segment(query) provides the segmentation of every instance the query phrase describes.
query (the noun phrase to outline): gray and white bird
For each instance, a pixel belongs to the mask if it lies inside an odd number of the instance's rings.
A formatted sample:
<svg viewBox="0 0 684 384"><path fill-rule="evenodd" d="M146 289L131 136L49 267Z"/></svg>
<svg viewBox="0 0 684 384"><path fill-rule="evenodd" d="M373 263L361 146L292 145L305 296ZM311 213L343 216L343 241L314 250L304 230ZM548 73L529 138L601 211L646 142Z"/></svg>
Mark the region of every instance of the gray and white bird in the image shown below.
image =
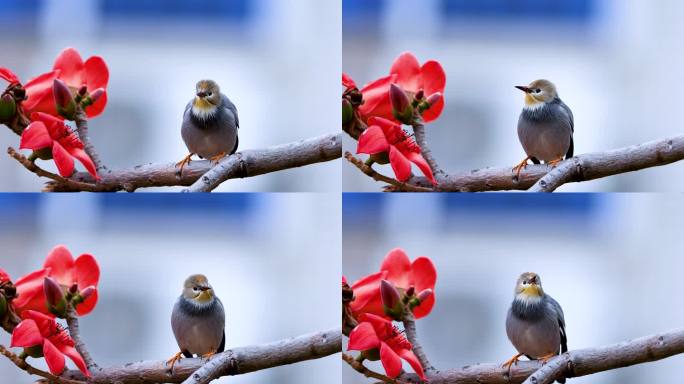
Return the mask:
<svg viewBox="0 0 684 384"><path fill-rule="evenodd" d="M515 86L525 93L525 104L519 118L518 125L518 136L527 157L513 169L517 176L526 167L528 159L537 165L541 161L554 167L561 161L572 157L574 150L574 119L572 111L559 97L555 85L549 81L544 79L534 81L527 86Z"/></svg>
<svg viewBox="0 0 684 384"><path fill-rule="evenodd" d="M191 275L185 280L182 294L177 300L172 312L171 321L172 329L180 350L180 351L166 363L171 365L171 371L176 362L181 359L181 355L189 358L195 355L203 358L207 358L217 353L223 352L225 347L225 314L223 305L219 298L215 296L214 290L204 275Z"/></svg>
<svg viewBox="0 0 684 384"><path fill-rule="evenodd" d="M567 352L567 340L563 310L557 301L543 291L540 278L537 274L530 272L525 272L518 278L515 289L514 299L508 312L506 323L506 331L509 339L519 353L502 365L507 368L516 363L521 356L525 356L532 360L540 360L544 363L556 355ZM558 383L564 383L566 379L558 379Z"/></svg>
<svg viewBox="0 0 684 384"><path fill-rule="evenodd" d="M218 84L212 80L200 80L196 85L196 96L186 105L181 130L182 137L190 153L177 164L181 173L184 166L190 163L192 155L196 154L201 158L208 159L215 162L228 155L235 153L238 147L238 137L239 119L236 107L225 94L221 93Z"/></svg>

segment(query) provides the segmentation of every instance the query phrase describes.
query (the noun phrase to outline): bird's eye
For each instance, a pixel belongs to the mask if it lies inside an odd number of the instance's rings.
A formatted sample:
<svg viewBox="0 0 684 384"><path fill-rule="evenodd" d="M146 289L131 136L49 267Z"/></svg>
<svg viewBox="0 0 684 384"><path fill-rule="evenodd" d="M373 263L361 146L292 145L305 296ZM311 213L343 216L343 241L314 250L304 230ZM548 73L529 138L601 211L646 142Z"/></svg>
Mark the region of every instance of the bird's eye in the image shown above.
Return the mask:
<svg viewBox="0 0 684 384"><path fill-rule="evenodd" d="M212 92L208 92L208 96L212 96Z"/></svg>
<svg viewBox="0 0 684 384"><path fill-rule="evenodd" d="M527 280L523 280L522 284L524 285L528 284L528 281Z"/></svg>
<svg viewBox="0 0 684 384"><path fill-rule="evenodd" d="M541 89L535 89L535 93L538 93L536 94L541 93Z"/></svg>
<svg viewBox="0 0 684 384"><path fill-rule="evenodd" d="M200 290L196 287L193 287L193 291L196 292Z"/></svg>

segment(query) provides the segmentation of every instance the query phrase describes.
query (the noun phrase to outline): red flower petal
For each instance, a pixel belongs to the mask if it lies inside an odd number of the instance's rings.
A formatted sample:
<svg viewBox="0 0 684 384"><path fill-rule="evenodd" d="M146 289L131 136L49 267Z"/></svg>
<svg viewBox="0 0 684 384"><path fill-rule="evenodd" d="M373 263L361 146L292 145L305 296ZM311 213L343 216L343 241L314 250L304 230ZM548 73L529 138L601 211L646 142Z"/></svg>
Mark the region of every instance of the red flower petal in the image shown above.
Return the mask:
<svg viewBox="0 0 684 384"><path fill-rule="evenodd" d="M22 104L25 111L29 116L32 112L39 111L54 114L56 114L56 108L54 104L54 100L52 94L52 85L55 78L60 74L58 70L42 74L32 79L24 85L26 91L27 99Z"/></svg>
<svg viewBox="0 0 684 384"><path fill-rule="evenodd" d="M425 123L428 123L438 118L441 114L443 110L445 105L445 100L443 96L439 101L434 104L428 109L423 112L422 116Z"/></svg>
<svg viewBox="0 0 684 384"><path fill-rule="evenodd" d="M69 177L73 174L74 170L74 159L69 153L58 141L53 141L52 151L53 159L58 169L59 173L62 177Z"/></svg>
<svg viewBox="0 0 684 384"><path fill-rule="evenodd" d="M396 75L390 75L385 77L378 79L364 87L361 91L363 98L363 104L360 105L358 109L359 113L366 119L372 116L381 116L389 119L393 119L391 104L389 96L389 90L390 84L396 82Z"/></svg>
<svg viewBox="0 0 684 384"><path fill-rule="evenodd" d="M421 71L422 88L426 96L438 92L443 94L446 84L446 75L443 68L439 62L431 60L423 64Z"/></svg>
<svg viewBox="0 0 684 384"><path fill-rule="evenodd" d="M404 154L412 163L416 164L421 171L433 184L437 184L437 183L434 177L431 169L429 165L422 155L422 154L414 152L409 152Z"/></svg>
<svg viewBox="0 0 684 384"><path fill-rule="evenodd" d="M2 78L11 84L13 84L20 83L19 78L10 70L6 68L2 67L0 67L0 78Z"/></svg>
<svg viewBox="0 0 684 384"><path fill-rule="evenodd" d="M398 354L390 347L385 343L381 341L380 350L380 358L383 366L387 375L391 378L395 378L401 373L402 369L402 365L401 360Z"/></svg>
<svg viewBox="0 0 684 384"><path fill-rule="evenodd" d="M74 264L75 270L75 280L81 290L89 286L97 286L100 275L100 269L98 263L92 255L88 254L82 254L76 259Z"/></svg>
<svg viewBox="0 0 684 384"><path fill-rule="evenodd" d="M96 117L101 114L104 110L106 106L108 98L106 90L96 102L89 106L85 108L86 115L90 118Z"/></svg>
<svg viewBox="0 0 684 384"><path fill-rule="evenodd" d="M53 69L60 69L60 73L59 78L65 82L70 86L77 88L85 84L84 71L84 63L79 52L75 49L70 47L63 50L58 56L54 64Z"/></svg>
<svg viewBox="0 0 684 384"><path fill-rule="evenodd" d="M92 56L86 60L84 67L85 77L84 81L87 86L88 91L91 92L99 88L106 88L109 78L109 70L104 60L99 56Z"/></svg>
<svg viewBox="0 0 684 384"><path fill-rule="evenodd" d="M20 149L30 149L35 150L52 146L53 140L50 135L47 128L43 122L39 121L34 121L28 125L26 129L22 132L20 140Z"/></svg>
<svg viewBox="0 0 684 384"><path fill-rule="evenodd" d="M345 73L343 73L342 76L342 85L347 89L352 89L357 87L354 81L350 76Z"/></svg>
<svg viewBox="0 0 684 384"><path fill-rule="evenodd" d="M392 282L396 286L405 289L407 289L411 283L411 263L406 253L400 248L395 248L386 255L383 261L380 269L388 272L386 279Z"/></svg>
<svg viewBox="0 0 684 384"><path fill-rule="evenodd" d="M75 264L71 252L63 245L58 245L53 248L48 255L44 263L44 268L50 268L50 276L56 279L61 284L68 287L77 282L73 275L74 268Z"/></svg>
<svg viewBox="0 0 684 384"><path fill-rule="evenodd" d="M355 299L351 302L350 306L353 311L357 311L361 308L367 305L369 301L375 297L379 298L380 281L386 278L387 272L381 271L367 276L354 283L351 287L353 291Z"/></svg>
<svg viewBox="0 0 684 384"><path fill-rule="evenodd" d="M18 324L13 331L11 336L10 347L29 347L39 345L43 342L43 338L35 321L31 319L25 319Z"/></svg>
<svg viewBox="0 0 684 384"><path fill-rule="evenodd" d="M44 339L43 344L43 354L49 369L52 374L56 375L60 375L64 371L65 365L65 357L49 339Z"/></svg>
<svg viewBox="0 0 684 384"><path fill-rule="evenodd" d="M411 164L409 160L405 157L397 147L391 145L389 152L389 158L391 166L393 170L398 181L403 182L408 180L411 176Z"/></svg>
<svg viewBox="0 0 684 384"><path fill-rule="evenodd" d="M6 282L11 280L11 279L8 273L4 270L0 268L0 283Z"/></svg>
<svg viewBox="0 0 684 384"><path fill-rule="evenodd" d="M26 310L22 315L24 319L31 319L35 321L42 333L47 332L43 329L47 329L48 325L49 325L55 322L53 315L49 314L49 315L38 311L32 310Z"/></svg>
<svg viewBox="0 0 684 384"><path fill-rule="evenodd" d="M35 271L21 278L15 282L18 297L14 299L12 303L17 313L21 316L25 310L35 310L43 312L47 312L48 311L43 289L43 284L44 278L48 276L49 269L43 269L41 270Z"/></svg>
<svg viewBox="0 0 684 384"><path fill-rule="evenodd" d="M367 128L359 137L357 149L357 153L374 154L389 151L389 144L382 129L378 125L374 125Z"/></svg>
<svg viewBox="0 0 684 384"><path fill-rule="evenodd" d="M434 290L436 282L437 276L436 268L430 259L426 257L419 257L412 263L412 273L413 281L417 293L427 288ZM435 294L433 293L430 297L422 302L419 306L415 307L413 311L414 315L417 319L427 316L431 311L435 303Z"/></svg>
<svg viewBox="0 0 684 384"><path fill-rule="evenodd" d="M364 313L359 316L359 321L364 322L370 323L376 331L376 332L384 330L388 328L388 327L392 327L392 322L386 318L376 314L368 313ZM385 337L387 336L382 336Z"/></svg>
<svg viewBox="0 0 684 384"><path fill-rule="evenodd" d="M74 347L64 345L59 347L59 349L62 353L70 358L78 368L86 377L90 377L90 374L84 361L82 357Z"/></svg>
<svg viewBox="0 0 684 384"><path fill-rule="evenodd" d="M31 116L31 120L36 121L36 120L41 121L48 127L55 125L64 126L64 120L62 117L58 117L47 113L41 112L35 112L30 115ZM61 132L58 133L61 135Z"/></svg>
<svg viewBox="0 0 684 384"><path fill-rule="evenodd" d="M95 307L97 303L99 295L97 290L90 295L84 302L77 305L76 307L76 311L79 316L84 316L90 313Z"/></svg>
<svg viewBox="0 0 684 384"><path fill-rule="evenodd" d="M395 60L390 70L390 74L397 74L396 82L400 84L404 90L410 91L414 93L418 91L420 84L420 78L421 70L419 62L413 54L409 52L404 52Z"/></svg>
<svg viewBox="0 0 684 384"><path fill-rule="evenodd" d="M422 365L418 359L415 355L412 350L404 349L400 349L396 352L398 352L399 356L408 362L419 377L424 381L428 380L425 376Z"/></svg>
<svg viewBox="0 0 684 384"><path fill-rule="evenodd" d="M101 179L100 178L97 173L95 165L89 155L81 148L72 147L67 149L67 150L73 157L77 159L81 162L88 172L90 174L97 180Z"/></svg>
<svg viewBox="0 0 684 384"><path fill-rule="evenodd" d="M349 335L348 350L355 350L362 351L376 348L380 345L380 341L372 325L367 322L362 322L351 331Z"/></svg>

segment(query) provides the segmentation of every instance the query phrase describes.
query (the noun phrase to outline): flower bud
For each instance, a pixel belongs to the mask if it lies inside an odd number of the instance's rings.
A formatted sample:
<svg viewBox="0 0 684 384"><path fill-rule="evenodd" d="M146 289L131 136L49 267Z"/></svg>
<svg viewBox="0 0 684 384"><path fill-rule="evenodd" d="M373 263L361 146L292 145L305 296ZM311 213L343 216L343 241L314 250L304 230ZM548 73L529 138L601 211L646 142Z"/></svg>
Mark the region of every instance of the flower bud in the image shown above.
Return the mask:
<svg viewBox="0 0 684 384"><path fill-rule="evenodd" d="M84 302L86 300L96 292L96 287L92 286L89 286L83 290L79 293L82 298Z"/></svg>
<svg viewBox="0 0 684 384"><path fill-rule="evenodd" d="M433 293L432 289L426 289L417 294L417 299L421 302L422 302L426 300L430 297L431 297Z"/></svg>
<svg viewBox="0 0 684 384"><path fill-rule="evenodd" d="M353 119L354 117L354 112L353 107L350 101L344 98L342 100L342 124L345 125L349 124Z"/></svg>
<svg viewBox="0 0 684 384"><path fill-rule="evenodd" d="M415 293L415 288L414 286L410 286L406 291L406 296L412 297Z"/></svg>
<svg viewBox="0 0 684 384"><path fill-rule="evenodd" d="M62 288L55 280L50 277L45 277L43 287L45 296L47 301L47 306L51 313L59 317L65 317L67 304L65 296Z"/></svg>
<svg viewBox="0 0 684 384"><path fill-rule="evenodd" d="M392 107L392 113L395 118L402 123L408 125L412 124L413 116L413 109L410 101L404 90L395 84L391 84L389 94L390 92L390 99Z"/></svg>
<svg viewBox="0 0 684 384"><path fill-rule="evenodd" d="M0 100L0 122L7 122L11 120L16 114L16 103L13 97L9 94L4 94Z"/></svg>
<svg viewBox="0 0 684 384"><path fill-rule="evenodd" d="M87 92L87 87L86 85L82 85L78 90L78 95L83 96L85 96Z"/></svg>
<svg viewBox="0 0 684 384"><path fill-rule="evenodd" d="M396 320L400 319L403 313L402 309L403 306L400 295L398 291L392 283L386 280L381 280L380 288L381 300L382 301L385 314Z"/></svg>
<svg viewBox="0 0 684 384"><path fill-rule="evenodd" d="M93 104L103 96L105 92L103 88L99 88L87 95L86 95L80 103L83 108L87 107Z"/></svg>
<svg viewBox="0 0 684 384"><path fill-rule="evenodd" d="M427 99L419 104L419 110L421 113L428 109L437 103L441 100L442 100L443 95L439 92L434 93L427 97Z"/></svg>
<svg viewBox="0 0 684 384"><path fill-rule="evenodd" d="M74 294L76 294L78 291L78 285L75 283L71 285L69 289L69 293Z"/></svg>
<svg viewBox="0 0 684 384"><path fill-rule="evenodd" d="M53 82L53 91L54 99L57 111L60 115L69 120L73 120L75 115L76 103L72 95L70 90L66 84L62 81L56 78Z"/></svg>

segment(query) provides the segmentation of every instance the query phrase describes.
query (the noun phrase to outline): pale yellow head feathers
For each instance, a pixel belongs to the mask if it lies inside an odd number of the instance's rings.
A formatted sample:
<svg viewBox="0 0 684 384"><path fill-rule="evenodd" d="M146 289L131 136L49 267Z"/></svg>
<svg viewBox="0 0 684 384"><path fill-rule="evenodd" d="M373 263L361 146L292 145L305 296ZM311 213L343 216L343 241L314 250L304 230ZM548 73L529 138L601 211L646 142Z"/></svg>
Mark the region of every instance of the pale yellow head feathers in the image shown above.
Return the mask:
<svg viewBox="0 0 684 384"><path fill-rule="evenodd" d="M534 107L543 105L545 103L553 101L558 95L555 85L551 82L547 80L542 79L540 80L535 80L527 86L517 86L515 87L525 92L525 103L526 107Z"/></svg>
<svg viewBox="0 0 684 384"><path fill-rule="evenodd" d="M203 119L213 115L221 103L221 96L220 89L217 83L212 80L200 80L196 85L196 95L193 101L192 109L195 116Z"/></svg>
<svg viewBox="0 0 684 384"><path fill-rule="evenodd" d="M185 280L184 284L183 295L186 299L199 303L205 303L211 300L214 296L214 292L212 287L209 283L205 275L198 274L196 275L192 275Z"/></svg>
<svg viewBox="0 0 684 384"><path fill-rule="evenodd" d="M516 296L523 298L538 298L543 296L544 292L541 284L541 280L539 276L535 273L531 272L526 272L521 274L517 281L515 291Z"/></svg>

